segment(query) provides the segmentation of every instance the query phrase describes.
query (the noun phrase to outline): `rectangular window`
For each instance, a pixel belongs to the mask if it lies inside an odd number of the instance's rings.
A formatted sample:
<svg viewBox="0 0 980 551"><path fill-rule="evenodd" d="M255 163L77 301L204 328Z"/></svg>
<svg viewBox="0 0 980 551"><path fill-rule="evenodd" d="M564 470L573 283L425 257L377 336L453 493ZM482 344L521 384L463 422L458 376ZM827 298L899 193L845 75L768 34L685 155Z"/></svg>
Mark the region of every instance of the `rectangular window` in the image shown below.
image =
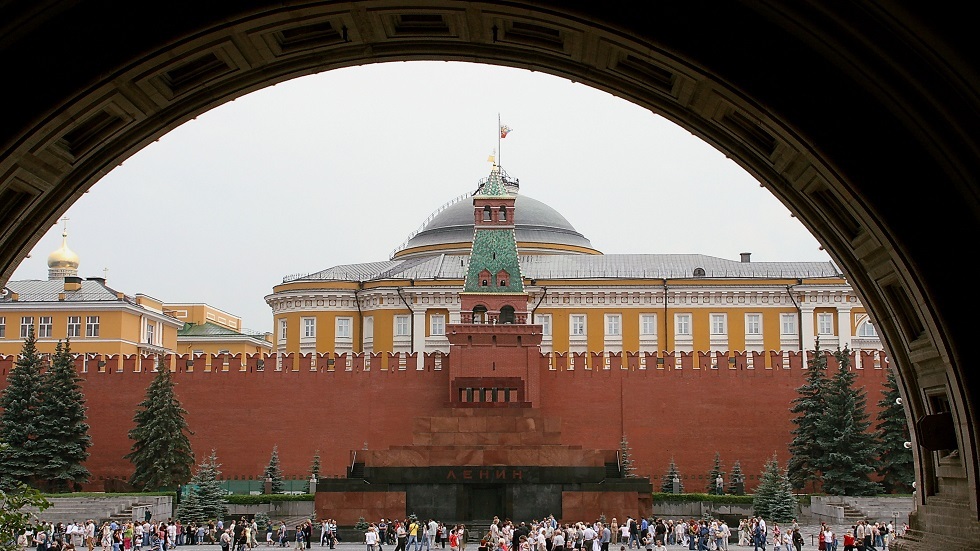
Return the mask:
<svg viewBox="0 0 980 551"><path fill-rule="evenodd" d="M39 318L38 329L38 338L50 338L52 335L52 328L53 322L51 316L42 316Z"/></svg>
<svg viewBox="0 0 980 551"><path fill-rule="evenodd" d="M99 337L100 333L100 320L99 316L86 316L86 337Z"/></svg>
<svg viewBox="0 0 980 551"><path fill-rule="evenodd" d="M797 335L798 331L797 332L796 314L781 314L780 318L781 326L781 335Z"/></svg>
<svg viewBox="0 0 980 551"><path fill-rule="evenodd" d="M303 318L303 338L315 338L316 334L316 318Z"/></svg>
<svg viewBox="0 0 980 551"><path fill-rule="evenodd" d="M395 336L409 336L411 333L411 320L410 316L406 315L399 315L395 317Z"/></svg>
<svg viewBox="0 0 980 551"><path fill-rule="evenodd" d="M21 339L27 339L33 327L34 323L34 317L21 317L20 335Z"/></svg>
<svg viewBox="0 0 980 551"><path fill-rule="evenodd" d="M552 332L552 318L551 314L537 314L534 321L542 326L542 336L551 336Z"/></svg>
<svg viewBox="0 0 980 551"><path fill-rule="evenodd" d="M621 314L605 314L606 330L606 336L621 336Z"/></svg>
<svg viewBox="0 0 980 551"><path fill-rule="evenodd" d="M430 336L438 336L445 335L445 315L430 315Z"/></svg>
<svg viewBox="0 0 980 551"><path fill-rule="evenodd" d="M691 314L675 314L675 331L676 335L691 336Z"/></svg>
<svg viewBox="0 0 980 551"><path fill-rule="evenodd" d="M723 335L727 334L727 329L726 325L727 319L725 314L711 314L711 335Z"/></svg>
<svg viewBox="0 0 980 551"><path fill-rule="evenodd" d="M656 314L641 314L640 319L640 325L641 335L656 335L657 331Z"/></svg>
<svg viewBox="0 0 980 551"><path fill-rule="evenodd" d="M155 324L151 323L152 322L147 322L146 329L146 337L145 342L148 344L155 344Z"/></svg>
<svg viewBox="0 0 980 551"><path fill-rule="evenodd" d="M818 335L830 335L834 334L833 327L833 314L829 313L819 313L817 318L818 324Z"/></svg>
<svg viewBox="0 0 980 551"><path fill-rule="evenodd" d="M336 330L335 335L337 338L348 339L352 338L352 318L345 317L343 318L336 318Z"/></svg>
<svg viewBox="0 0 980 551"><path fill-rule="evenodd" d="M71 338L81 337L81 316L69 316L67 324L67 336Z"/></svg>
<svg viewBox="0 0 980 551"><path fill-rule="evenodd" d="M761 314L746 314L745 319L745 331L746 335L761 335Z"/></svg>
<svg viewBox="0 0 980 551"><path fill-rule="evenodd" d="M581 314L575 314L570 316L570 336L586 336L586 316Z"/></svg>
<svg viewBox="0 0 980 551"><path fill-rule="evenodd" d="M279 319L279 341L284 345L287 338L287 319Z"/></svg>
<svg viewBox="0 0 980 551"><path fill-rule="evenodd" d="M5 338L6 334L5 333L6 329L5 322L5 317L0 317L0 338Z"/></svg>

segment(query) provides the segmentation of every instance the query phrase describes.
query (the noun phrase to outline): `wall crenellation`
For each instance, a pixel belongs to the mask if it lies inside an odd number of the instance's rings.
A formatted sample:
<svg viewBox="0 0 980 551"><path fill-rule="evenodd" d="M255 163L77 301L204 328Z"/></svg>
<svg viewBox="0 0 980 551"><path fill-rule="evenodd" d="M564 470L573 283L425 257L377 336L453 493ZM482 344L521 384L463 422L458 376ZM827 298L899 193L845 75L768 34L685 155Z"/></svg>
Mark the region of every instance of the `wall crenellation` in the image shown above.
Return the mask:
<svg viewBox="0 0 980 551"><path fill-rule="evenodd" d="M362 373L436 372L448 369L450 355L437 351L429 353L405 352L348 353L291 353L217 354L167 354L162 356L163 363L176 373L249 373L253 374L294 373ZM803 370L804 353L797 351L748 352L744 351L688 352L549 352L541 353L539 366L542 372L622 371L664 374L677 372L770 373ZM83 375L103 373L122 374L151 373L155 371L159 356L153 354L111 355L75 353L75 367ZM890 364L884 350L851 351L851 368L858 372L866 370L886 370ZM16 356L0 354L0 376L6 377L16 362ZM836 370L839 364L831 352L823 351L827 358L828 369ZM813 361L814 351L808 351L805 356L808 364Z"/></svg>

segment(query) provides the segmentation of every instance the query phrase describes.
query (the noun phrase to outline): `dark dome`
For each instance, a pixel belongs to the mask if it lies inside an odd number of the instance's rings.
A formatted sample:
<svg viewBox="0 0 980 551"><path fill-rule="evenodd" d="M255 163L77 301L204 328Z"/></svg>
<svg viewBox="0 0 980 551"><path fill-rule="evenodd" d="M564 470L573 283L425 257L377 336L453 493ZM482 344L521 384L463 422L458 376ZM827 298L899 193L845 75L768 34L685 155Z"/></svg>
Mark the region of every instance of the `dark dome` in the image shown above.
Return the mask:
<svg viewBox="0 0 980 551"><path fill-rule="evenodd" d="M514 216L517 242L520 254L602 254L593 249L590 241L581 234L556 210L542 202L524 195L516 195ZM392 257L397 258L444 253L467 253L471 247L474 231L474 214L472 200L467 197L441 210L416 234L396 250Z"/></svg>

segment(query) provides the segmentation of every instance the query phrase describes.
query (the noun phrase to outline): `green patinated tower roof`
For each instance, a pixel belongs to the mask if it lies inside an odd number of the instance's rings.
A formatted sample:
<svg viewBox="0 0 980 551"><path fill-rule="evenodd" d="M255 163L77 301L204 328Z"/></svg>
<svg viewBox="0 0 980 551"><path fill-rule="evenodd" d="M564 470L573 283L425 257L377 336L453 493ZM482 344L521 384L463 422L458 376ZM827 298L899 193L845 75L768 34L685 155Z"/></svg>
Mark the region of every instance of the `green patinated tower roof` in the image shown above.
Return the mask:
<svg viewBox="0 0 980 551"><path fill-rule="evenodd" d="M474 231L474 236L469 265L463 291L478 293L523 293L524 290L518 255L515 231L513 227L505 229L485 228L477 226ZM495 166L487 180L474 197L500 197L509 195L504 187L499 169ZM496 276L502 270L508 273L507 285L501 287ZM485 270L490 273L486 286L482 285L481 273Z"/></svg>
<svg viewBox="0 0 980 551"><path fill-rule="evenodd" d="M501 176L500 169L495 165L490 174L490 175L480 188L475 195L477 197L495 197L506 196L509 194L506 190Z"/></svg>

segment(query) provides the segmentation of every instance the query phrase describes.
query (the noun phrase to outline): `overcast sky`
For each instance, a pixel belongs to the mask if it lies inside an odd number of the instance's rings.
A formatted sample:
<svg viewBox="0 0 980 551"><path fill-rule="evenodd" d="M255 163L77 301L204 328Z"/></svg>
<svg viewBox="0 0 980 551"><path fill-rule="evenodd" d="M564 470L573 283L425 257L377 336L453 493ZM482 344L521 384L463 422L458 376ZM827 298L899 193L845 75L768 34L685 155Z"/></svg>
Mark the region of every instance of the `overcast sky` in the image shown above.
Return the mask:
<svg viewBox="0 0 980 551"><path fill-rule="evenodd" d="M497 146L497 120L512 128L498 153L503 169L519 180L522 193L553 206L603 253L696 253L737 260L741 252L752 252L752 261L830 261L818 242L782 204L741 168L695 136L659 116L609 94L545 74L523 70L452 62L404 62L347 68L293 80L248 95L199 116L137 153L101 180L68 211L69 247L79 255L81 277L107 277L109 286L129 294L143 293L168 302L204 302L241 317L246 328L271 331L273 318L264 298L285 275L312 272L339 264L385 260L438 206L472 189L491 170L487 158ZM51 228L11 279L46 279L46 256L60 245L61 225ZM718 212L730 213L720 225Z"/></svg>

